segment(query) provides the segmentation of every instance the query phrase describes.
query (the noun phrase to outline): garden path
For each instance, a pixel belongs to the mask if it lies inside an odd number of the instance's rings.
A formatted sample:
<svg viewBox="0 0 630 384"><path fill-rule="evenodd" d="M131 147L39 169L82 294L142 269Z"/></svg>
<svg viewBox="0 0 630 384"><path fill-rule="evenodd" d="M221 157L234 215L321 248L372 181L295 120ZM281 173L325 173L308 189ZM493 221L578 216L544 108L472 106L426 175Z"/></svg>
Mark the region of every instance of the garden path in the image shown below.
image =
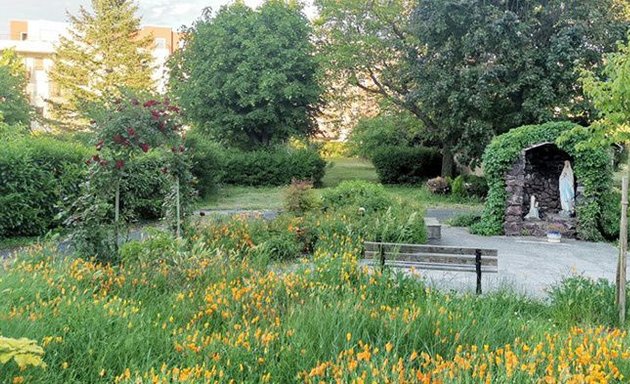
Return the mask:
<svg viewBox="0 0 630 384"><path fill-rule="evenodd" d="M581 275L594 279L604 278L614 282L616 268L617 250L614 245L607 243L596 243L567 239L563 239L561 243L549 243L544 239L532 237L497 236L487 237L470 234L468 229L444 225L442 229L442 239L433 243L441 245L497 249L499 256L499 274L486 274L482 276L482 286L484 291L495 290L508 287L531 296L540 297L546 296L546 290L566 277L572 275ZM439 288L471 291L475 289L476 275L471 273L466 273L431 271L418 271L431 285Z"/></svg>
<svg viewBox="0 0 630 384"><path fill-rule="evenodd" d="M614 281L617 256L617 250L613 245L606 243L596 243L565 239L559 244L548 243L543 239L531 237L517 237L497 236L487 237L470 234L467 229L444 225L442 229L442 238L437 244L452 246L488 248L497 249L499 253L499 274L483 274L482 285L485 292L508 287L525 294L536 297L545 297L547 289L567 276L578 274L594 279L603 278ZM455 289L459 291L475 291L475 275L471 273L428 271L418 271L432 286L443 289ZM436 217L442 223L451 218L467 211L463 209L435 208L427 210L427 216ZM223 214L246 213L238 210L222 211L206 210L206 214ZM0 260L8 258L18 249L0 250ZM275 217L276 211L255 211L264 217L271 218ZM131 232L131 238L143 237L143 231L137 229ZM67 242L62 241L59 245L61 252L67 251Z"/></svg>

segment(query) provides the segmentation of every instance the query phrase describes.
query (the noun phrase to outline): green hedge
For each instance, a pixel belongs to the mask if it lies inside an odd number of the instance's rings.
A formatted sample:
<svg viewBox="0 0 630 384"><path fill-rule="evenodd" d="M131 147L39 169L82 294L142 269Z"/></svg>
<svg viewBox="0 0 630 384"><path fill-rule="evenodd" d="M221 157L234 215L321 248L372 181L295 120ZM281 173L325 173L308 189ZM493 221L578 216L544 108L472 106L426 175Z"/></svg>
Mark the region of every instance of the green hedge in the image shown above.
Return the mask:
<svg viewBox="0 0 630 384"><path fill-rule="evenodd" d="M610 192L612 179L611 155L608 147L598 147L589 142L589 133L587 128L568 122L552 122L544 124L524 126L510 131L495 138L486 149L483 158L484 172L489 189L488 196L481 221L470 228L472 232L485 235L502 234L507 195L504 176L511 168L523 150L538 143L552 142L573 157L574 162L573 166L576 177L584 189L581 201L576 208L578 223L578 237L588 240L602 240L601 222L604 217L602 201Z"/></svg>
<svg viewBox="0 0 630 384"><path fill-rule="evenodd" d="M192 167L191 171L196 180L196 188L200 196L207 196L214 192L218 184L224 184L248 186L277 186L290 184L293 179L311 181L315 186L319 186L325 173L326 162L314 147L294 148L287 146L278 146L262 150L250 151L244 151L233 148L226 148L207 138L202 134L193 130L187 134L186 142L192 161Z"/></svg>
<svg viewBox="0 0 630 384"><path fill-rule="evenodd" d="M372 157L372 161L375 167L380 182L386 184L416 184L433 177L441 175L441 156L439 152L433 149L421 147L406 147L386 146L375 151Z"/></svg>
<svg viewBox="0 0 630 384"><path fill-rule="evenodd" d="M485 178L480 176L474 175L459 175L453 180L451 189L452 194L459 197L478 197L483 198L487 196L488 191L488 187Z"/></svg>
<svg viewBox="0 0 630 384"><path fill-rule="evenodd" d="M84 161L90 156L90 150L83 145L64 142L48 137L35 137L27 136L4 143L0 148L0 208L0 237L13 236L27 236L40 235L60 223L56 217L64 200L73 198L77 193L85 171Z"/></svg>
<svg viewBox="0 0 630 384"><path fill-rule="evenodd" d="M0 228L0 237L19 236L38 236L62 224L63 219L58 216L80 194L80 186L87 178L85 161L94 154L94 149L76 142L70 142L47 136L25 136L7 142L0 149ZM159 152L151 152L132 161L128 166L127 176L121 181L121 207L136 219L156 219L162 216L162 205L168 183L166 175L161 172L164 163L163 154Z"/></svg>
<svg viewBox="0 0 630 384"><path fill-rule="evenodd" d="M293 149L282 148L275 150L262 150L247 152L236 150L229 150L225 152L221 182L227 184L253 186L267 186L288 185L293 179L304 180L310 180L315 186L320 185L325 172L326 163L321 157L318 152L310 149Z"/></svg>
<svg viewBox="0 0 630 384"><path fill-rule="evenodd" d="M186 136L186 146L189 151L191 159L191 172L195 178L195 187L200 197L206 197L212 194L221 180L223 175L224 149L220 147L218 143L206 139L201 135L193 131Z"/></svg>

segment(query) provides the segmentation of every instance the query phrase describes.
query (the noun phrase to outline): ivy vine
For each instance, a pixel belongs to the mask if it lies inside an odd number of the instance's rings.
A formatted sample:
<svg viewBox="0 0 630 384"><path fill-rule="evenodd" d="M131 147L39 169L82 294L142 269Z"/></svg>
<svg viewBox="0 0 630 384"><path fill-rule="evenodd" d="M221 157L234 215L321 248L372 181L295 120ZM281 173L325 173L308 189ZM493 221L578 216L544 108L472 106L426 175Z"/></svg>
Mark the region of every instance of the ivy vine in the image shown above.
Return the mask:
<svg viewBox="0 0 630 384"><path fill-rule="evenodd" d="M570 122L551 122L543 124L523 126L512 130L493 139L486 149L483 156L484 173L489 187L489 191L482 218L479 222L471 227L471 232L484 235L502 235L507 196L505 176L524 149L543 142L553 142L561 149L569 154L574 160L573 166L576 177L583 188L583 197L578 203L576 210L578 221L577 232L579 237L586 240L596 241L602 239L599 223L602 215L602 199L611 189L613 172L609 147L602 145L585 144L589 141L589 129Z"/></svg>

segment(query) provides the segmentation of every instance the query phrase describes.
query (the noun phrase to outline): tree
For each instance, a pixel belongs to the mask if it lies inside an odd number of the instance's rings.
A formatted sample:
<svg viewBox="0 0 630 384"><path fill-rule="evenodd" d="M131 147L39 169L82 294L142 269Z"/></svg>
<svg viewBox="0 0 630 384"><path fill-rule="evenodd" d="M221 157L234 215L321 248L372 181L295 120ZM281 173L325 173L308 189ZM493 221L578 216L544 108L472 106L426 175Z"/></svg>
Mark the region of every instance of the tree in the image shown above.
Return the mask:
<svg viewBox="0 0 630 384"><path fill-rule="evenodd" d="M605 140L612 142L618 141L630 142L630 44L619 44L617 52L606 55L605 65L600 75L592 71L584 71L581 78L587 96L592 100L600 114L601 118L593 125L592 137L598 141ZM630 33L627 40L630 41Z"/></svg>
<svg viewBox="0 0 630 384"><path fill-rule="evenodd" d="M317 67L310 38L311 30L310 24L296 3L277 0L268 0L256 11L240 3L222 7L214 16L208 11L186 34L184 49L171 60L170 90L181 106L188 120L207 134L228 144L245 148L253 148L285 141L291 136L307 136L313 134L316 126L314 121L320 90L316 77Z"/></svg>
<svg viewBox="0 0 630 384"><path fill-rule="evenodd" d="M425 0L420 2L401 0L365 2L355 0L340 2L332 0L317 0L321 17L318 30L326 63L330 63L329 72L345 76L350 83L368 92L383 95L414 114L424 124L429 138L441 149L444 159L442 173L447 176L452 170L453 154L458 153L464 161L478 159L487 143L495 135L521 125L568 118L586 123L590 120L590 114L581 112L585 109L581 88L576 85L578 67L594 68L600 62L603 53L611 50L628 26L627 5L617 0L560 1L526 0L517 2L498 0Z"/></svg>
<svg viewBox="0 0 630 384"><path fill-rule="evenodd" d="M91 0L92 12L81 6L78 15L69 15L71 25L68 37L61 37L54 56L54 65L50 74L52 81L57 84L62 95L60 99L51 101L54 115L62 125L68 128L83 128L87 126L90 104L121 95L121 87L134 92L153 90L154 86L152 79L152 58L150 50L152 40L150 36L139 38L140 19L135 16L138 7L133 0Z"/></svg>
<svg viewBox="0 0 630 384"><path fill-rule="evenodd" d="M30 123L30 114L31 110L28 98L25 93L26 87L25 69L20 59L14 51L9 49L0 53L0 117L0 122L3 121L10 126L17 126L27 127Z"/></svg>
<svg viewBox="0 0 630 384"><path fill-rule="evenodd" d="M618 51L607 55L604 67L601 76L591 71L583 71L582 80L586 94L591 98L600 113L601 119L594 124L591 136L596 145L612 141L623 141L627 146L630 142L630 44L619 44ZM616 302L618 307L620 323L624 324L626 313L626 280L628 233L627 215L628 205L628 181L630 177L630 163L626 175L622 180L621 214L619 244L620 249L616 277ZM627 39L630 41L630 32Z"/></svg>

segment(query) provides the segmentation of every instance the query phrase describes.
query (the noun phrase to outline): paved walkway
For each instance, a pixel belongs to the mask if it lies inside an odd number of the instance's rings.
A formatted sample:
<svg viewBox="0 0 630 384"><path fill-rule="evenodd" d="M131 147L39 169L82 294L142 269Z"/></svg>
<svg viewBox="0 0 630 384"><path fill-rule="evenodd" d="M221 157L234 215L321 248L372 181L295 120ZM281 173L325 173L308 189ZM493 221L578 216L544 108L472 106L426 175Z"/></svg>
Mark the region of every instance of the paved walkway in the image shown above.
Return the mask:
<svg viewBox="0 0 630 384"><path fill-rule="evenodd" d="M559 244L549 243L544 239L529 237L510 237L502 236L484 237L470 234L466 228L458 228L445 225L442 228L442 239L433 243L442 245L498 249L499 274L486 274L482 276L482 287L485 292L509 286L519 292L538 297L546 296L546 289L566 277L577 273L593 279L606 278L614 282L617 257L617 250L613 245L606 243L596 243L564 239ZM422 276L426 277L431 285L441 288L471 291L475 289L476 276L472 273L428 271L419 271Z"/></svg>

